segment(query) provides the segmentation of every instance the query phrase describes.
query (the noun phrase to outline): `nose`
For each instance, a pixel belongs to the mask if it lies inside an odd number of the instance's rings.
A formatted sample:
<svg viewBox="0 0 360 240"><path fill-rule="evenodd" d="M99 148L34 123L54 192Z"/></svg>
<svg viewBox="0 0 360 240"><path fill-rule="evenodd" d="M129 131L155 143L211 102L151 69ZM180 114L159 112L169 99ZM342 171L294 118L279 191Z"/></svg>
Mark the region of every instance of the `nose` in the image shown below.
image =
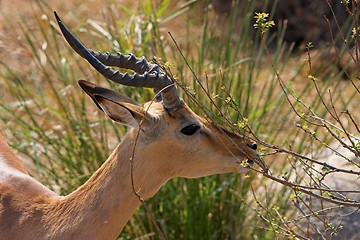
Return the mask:
<svg viewBox="0 0 360 240"><path fill-rule="evenodd" d="M257 150L257 144L255 143L248 143L247 146L254 150Z"/></svg>

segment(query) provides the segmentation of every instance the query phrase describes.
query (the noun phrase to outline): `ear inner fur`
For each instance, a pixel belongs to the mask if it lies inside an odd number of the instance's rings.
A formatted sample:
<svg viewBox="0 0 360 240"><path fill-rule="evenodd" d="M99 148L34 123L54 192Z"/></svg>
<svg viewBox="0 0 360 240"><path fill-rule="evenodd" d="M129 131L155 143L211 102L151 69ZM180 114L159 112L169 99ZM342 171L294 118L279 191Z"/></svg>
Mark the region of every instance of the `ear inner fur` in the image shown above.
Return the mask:
<svg viewBox="0 0 360 240"><path fill-rule="evenodd" d="M103 96L108 99L111 100L118 102L123 102L130 103L134 105L139 105L138 103L126 96L118 92L116 92L106 88L103 88L92 83L84 80L79 80L78 83L83 90L89 95L98 107L102 110L101 105L100 107L94 98L94 95L97 94Z"/></svg>
<svg viewBox="0 0 360 240"><path fill-rule="evenodd" d="M120 102L114 101L103 96L102 95L94 94L93 96L95 100L107 115L113 120L117 122L131 126L138 129L140 121L144 118L146 113L145 113L141 107L128 103L124 102Z"/></svg>

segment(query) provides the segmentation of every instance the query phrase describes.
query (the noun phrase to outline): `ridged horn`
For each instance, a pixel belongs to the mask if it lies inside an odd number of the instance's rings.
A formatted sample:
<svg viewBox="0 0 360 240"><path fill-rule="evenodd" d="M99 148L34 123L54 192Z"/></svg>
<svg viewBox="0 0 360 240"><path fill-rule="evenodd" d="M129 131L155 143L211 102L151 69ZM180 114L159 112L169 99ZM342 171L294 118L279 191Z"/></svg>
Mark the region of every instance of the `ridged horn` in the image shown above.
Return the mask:
<svg viewBox="0 0 360 240"><path fill-rule="evenodd" d="M114 54L95 52L86 48L63 23L55 11L54 13L58 24L63 35L69 44L80 56L84 58L100 73L108 79L120 84L128 86L153 88L156 92L160 91L164 107L169 111L175 111L178 107L180 103L179 93L175 83L167 74L163 72L157 64L150 64L144 57L138 58L131 54L126 56L121 53ZM114 70L108 66L118 67L126 69L130 69L134 71L134 74L122 73L120 71Z"/></svg>

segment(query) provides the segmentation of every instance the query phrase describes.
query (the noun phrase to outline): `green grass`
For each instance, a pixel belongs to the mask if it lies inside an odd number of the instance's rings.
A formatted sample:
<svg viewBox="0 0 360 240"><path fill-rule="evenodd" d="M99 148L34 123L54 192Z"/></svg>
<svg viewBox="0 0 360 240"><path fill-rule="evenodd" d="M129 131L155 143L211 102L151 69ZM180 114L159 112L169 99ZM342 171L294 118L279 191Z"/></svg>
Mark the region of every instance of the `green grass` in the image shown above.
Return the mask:
<svg viewBox="0 0 360 240"><path fill-rule="evenodd" d="M292 48L283 46L281 29L277 35L266 35L264 42L257 38L251 41L250 32L253 15L244 13L239 19L233 11L229 22L219 35L208 12L204 11L197 37L192 34L193 12L186 6L180 9L167 7L171 1L164 1L156 8L148 1L143 1L141 8L133 10L122 7L110 11L120 11L132 20L116 19L112 16L103 19L102 31L98 31L97 24L73 13L78 23L67 21L76 34L91 48L103 51L120 51L150 58L154 56L170 63L171 70L179 81L186 86L204 106L200 106L182 91L182 94L193 110L234 130L250 135L245 127L249 125L256 135L266 142L283 146L304 154L320 146L309 140L309 136L295 125L299 122L280 87L265 50L265 45L273 46L271 60L280 75L285 74L286 85L299 96L309 100L309 106L325 118L328 113L321 104L320 98L308 98L307 94L314 89L312 81L301 76L301 70L307 66L306 60L296 65L289 74L287 63L291 62ZM1 125L11 145L25 157L32 160L35 167L33 174L43 183L62 194L67 194L86 181L107 157L126 131L125 127L114 124L95 109L91 100L84 96L77 84L77 80L83 78L122 92L139 102L152 100L153 92L148 89L137 89L115 85L105 80L67 46L55 25L51 7L39 0L36 9L43 14L34 15L37 24L34 32L24 18L19 28L12 28L15 32L24 36L25 42L18 44L31 55L33 67L20 74L7 64L5 58L0 61L3 88L12 96L11 102L0 96ZM157 195L146 203L152 210L159 226L167 239L264 239L285 238L285 232L279 229L284 216L292 217L293 213L289 212L291 190L261 179L258 174L250 173L246 175L229 174L193 180L175 179L166 184ZM157 239L158 235L148 214L142 206L120 235L119 239L132 239L150 234L148 238ZM160 29L173 23L179 24L176 16L186 20L180 27L186 29L186 38L180 38L175 29L171 32L176 41L180 41L181 50L197 77L193 75L168 35ZM274 174L284 172L288 169L275 161L285 161L284 155L263 157L273 168ZM342 88L344 84L337 76L330 80L319 83L321 90L326 93L328 88ZM339 102L345 110L351 103L351 96L356 96L356 92L351 92L350 97L340 93L333 96ZM252 191L252 183L255 188L262 188L266 195L258 199L253 198L260 194ZM304 80L300 92L292 87L300 78ZM253 4L251 0L246 10L252 14ZM272 151L263 145L260 150L265 153ZM202 90L199 81L209 90L207 94ZM232 37L234 31L239 33L237 38ZM242 22L241 26L236 25L236 21ZM41 18L44 13L48 19Z"/></svg>

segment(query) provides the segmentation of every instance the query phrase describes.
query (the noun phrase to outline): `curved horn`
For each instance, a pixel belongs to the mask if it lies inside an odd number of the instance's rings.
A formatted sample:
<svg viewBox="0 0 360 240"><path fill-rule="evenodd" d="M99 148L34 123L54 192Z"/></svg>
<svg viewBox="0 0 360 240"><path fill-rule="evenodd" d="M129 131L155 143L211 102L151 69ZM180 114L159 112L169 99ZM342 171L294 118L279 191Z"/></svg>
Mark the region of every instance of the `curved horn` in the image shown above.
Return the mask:
<svg viewBox="0 0 360 240"><path fill-rule="evenodd" d="M70 31L62 22L56 12L54 12L57 21L62 33L69 44L79 55L87 60L97 71L110 80L123 85L129 86L154 88L155 91L161 91L164 107L169 111L175 111L180 104L180 100L178 91L174 81L171 80L167 74L160 70L160 67L156 64L149 64L144 57L138 58L131 54L129 56L125 56L121 53L111 54L108 53L104 54L92 51L87 49ZM114 66L134 70L135 74L122 73L107 66Z"/></svg>
<svg viewBox="0 0 360 240"><path fill-rule="evenodd" d="M138 58L132 54L127 55L127 56L119 52L115 53L115 54L96 52L89 49L88 49L90 53L106 66L111 66L123 68L128 69L130 69L138 73L143 74L146 72L156 72L160 73L161 71L158 65L156 64L149 64L147 60L143 57L142 58Z"/></svg>

